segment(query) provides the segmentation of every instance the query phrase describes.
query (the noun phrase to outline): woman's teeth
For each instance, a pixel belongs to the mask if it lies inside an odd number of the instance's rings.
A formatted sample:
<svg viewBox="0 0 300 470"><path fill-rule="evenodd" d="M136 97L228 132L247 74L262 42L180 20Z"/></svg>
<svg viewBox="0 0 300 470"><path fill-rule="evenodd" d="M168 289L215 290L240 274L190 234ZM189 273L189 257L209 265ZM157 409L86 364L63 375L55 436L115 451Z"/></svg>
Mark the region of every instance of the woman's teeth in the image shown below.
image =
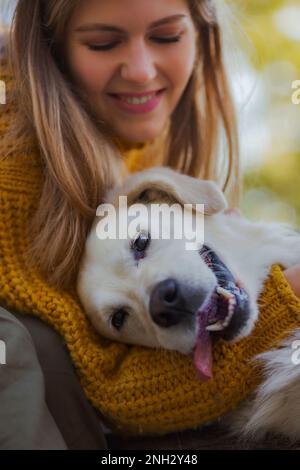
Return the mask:
<svg viewBox="0 0 300 470"><path fill-rule="evenodd" d="M155 95L155 93L153 93L153 94L139 98L135 97L131 98L120 96L120 98L121 100L130 104L143 104L153 99Z"/></svg>

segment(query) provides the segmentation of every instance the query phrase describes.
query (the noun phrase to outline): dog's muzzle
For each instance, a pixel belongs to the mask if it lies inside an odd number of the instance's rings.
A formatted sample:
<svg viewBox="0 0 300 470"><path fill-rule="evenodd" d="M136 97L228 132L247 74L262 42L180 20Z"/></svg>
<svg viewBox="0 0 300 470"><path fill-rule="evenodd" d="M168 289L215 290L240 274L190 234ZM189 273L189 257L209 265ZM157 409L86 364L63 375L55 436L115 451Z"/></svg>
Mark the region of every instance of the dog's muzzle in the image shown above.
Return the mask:
<svg viewBox="0 0 300 470"><path fill-rule="evenodd" d="M250 313L250 304L248 295L244 289L234 277L230 271L213 250L204 245L200 251L200 255L209 268L213 271L217 281L217 285L213 292L209 295L203 290L186 285L179 284L175 279L169 278L158 283L152 290L149 307L151 317L154 323L163 328L169 328L177 325L186 326L197 325L197 338L194 350L194 362L201 379L206 380L212 378L212 341L218 337L228 341L235 339L248 321Z"/></svg>

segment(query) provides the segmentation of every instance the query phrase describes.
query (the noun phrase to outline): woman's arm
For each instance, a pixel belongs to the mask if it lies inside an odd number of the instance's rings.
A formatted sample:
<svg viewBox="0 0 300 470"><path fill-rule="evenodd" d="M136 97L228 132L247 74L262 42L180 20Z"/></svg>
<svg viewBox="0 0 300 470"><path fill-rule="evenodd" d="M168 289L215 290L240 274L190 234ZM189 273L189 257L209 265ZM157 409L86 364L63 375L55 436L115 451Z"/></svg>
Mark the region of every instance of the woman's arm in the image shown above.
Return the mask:
<svg viewBox="0 0 300 470"><path fill-rule="evenodd" d="M32 339L26 327L11 313L0 306L0 323L1 339L7 347L7 363L0 365L0 450L66 450L67 446L59 429L47 406L45 395L45 381ZM48 356L52 357L52 349Z"/></svg>
<svg viewBox="0 0 300 470"><path fill-rule="evenodd" d="M283 271L284 276L290 285L295 295L299 298L300 298L300 265L298 264Z"/></svg>

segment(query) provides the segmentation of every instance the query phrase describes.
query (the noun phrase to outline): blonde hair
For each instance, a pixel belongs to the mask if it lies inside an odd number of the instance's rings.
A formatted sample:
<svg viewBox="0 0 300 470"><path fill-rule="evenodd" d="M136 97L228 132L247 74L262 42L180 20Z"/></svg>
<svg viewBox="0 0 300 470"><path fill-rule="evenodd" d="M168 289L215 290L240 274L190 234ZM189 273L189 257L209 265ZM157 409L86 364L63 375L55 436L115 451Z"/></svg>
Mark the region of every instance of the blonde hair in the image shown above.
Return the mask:
<svg viewBox="0 0 300 470"><path fill-rule="evenodd" d="M122 173L122 159L112 140L111 132L106 123L96 118L64 70L63 58L60 52L66 26L78 0L18 0L10 32L9 55L17 93L18 114L14 130L10 135L15 149L29 136L33 136L40 151L43 167L44 181L38 207L31 222L32 241L29 255L50 284L60 287L70 286L75 280L86 237L94 217L96 208L102 200L105 191L116 183ZM231 181L235 182L233 194L237 197L239 176L235 116L222 57L221 32L212 0L187 0L199 37L199 59L176 109L170 119L167 136L160 148L162 165L167 165L191 176L217 180L217 146L220 128L224 128L228 144L228 159L227 172L223 189L228 190ZM157 146L149 146L153 150L157 151Z"/></svg>

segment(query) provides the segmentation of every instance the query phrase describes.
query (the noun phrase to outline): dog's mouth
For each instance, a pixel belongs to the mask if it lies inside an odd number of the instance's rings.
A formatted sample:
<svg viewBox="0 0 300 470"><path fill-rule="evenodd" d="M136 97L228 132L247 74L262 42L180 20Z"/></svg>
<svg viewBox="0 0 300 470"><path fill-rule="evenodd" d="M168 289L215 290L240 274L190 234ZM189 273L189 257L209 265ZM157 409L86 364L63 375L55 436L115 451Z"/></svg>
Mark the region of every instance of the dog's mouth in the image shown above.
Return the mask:
<svg viewBox="0 0 300 470"><path fill-rule="evenodd" d="M194 351L194 362L200 377L203 381L212 378L212 342L215 338L220 337L226 340L233 340L238 334L249 318L250 308L248 295L242 286L235 280L233 275L225 265L213 251L204 245L200 252L203 259L216 276L218 282L217 286L210 296L199 309L196 314L197 316L197 326L198 330L196 343Z"/></svg>

